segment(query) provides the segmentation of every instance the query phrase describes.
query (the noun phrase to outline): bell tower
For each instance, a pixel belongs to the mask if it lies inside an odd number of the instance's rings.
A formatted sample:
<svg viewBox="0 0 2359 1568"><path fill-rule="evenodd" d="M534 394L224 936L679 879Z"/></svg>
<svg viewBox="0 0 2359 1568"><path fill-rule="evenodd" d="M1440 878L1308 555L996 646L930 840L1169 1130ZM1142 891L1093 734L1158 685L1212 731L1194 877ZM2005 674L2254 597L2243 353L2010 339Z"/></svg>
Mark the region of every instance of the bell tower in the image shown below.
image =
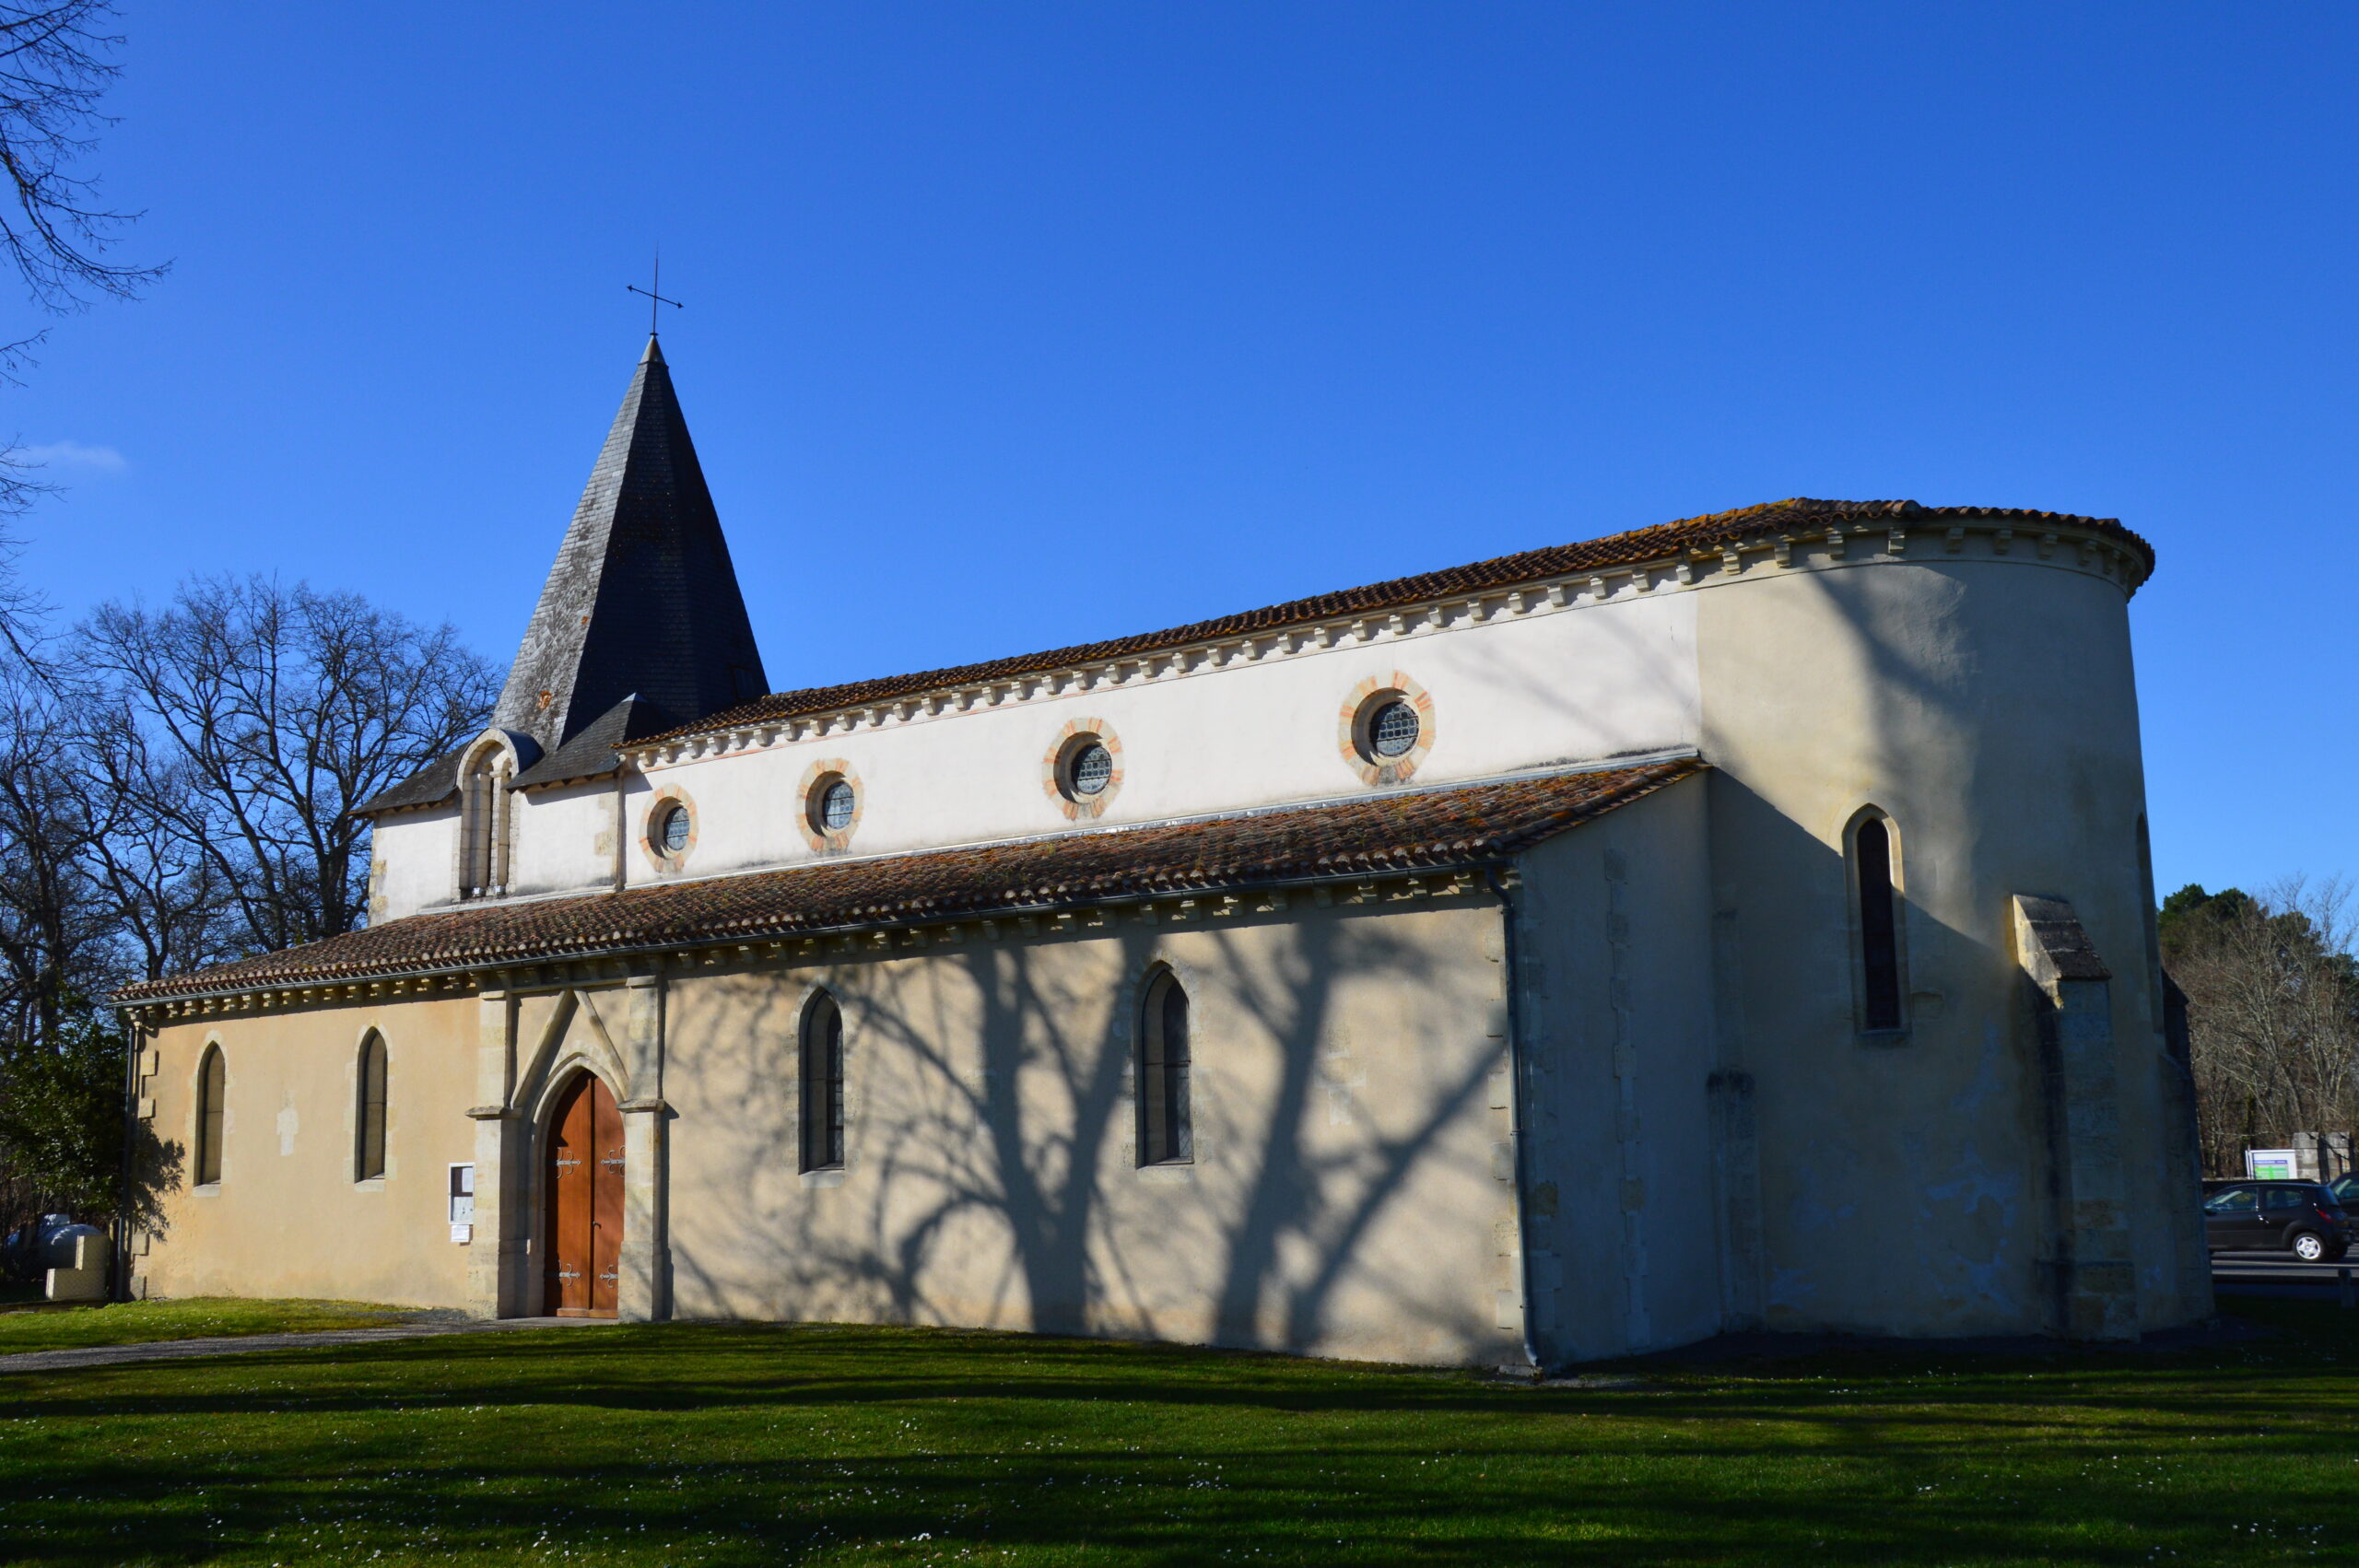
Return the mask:
<svg viewBox="0 0 2359 1568"><path fill-rule="evenodd" d="M671 724L686 724L768 693L766 677L727 546L659 343L651 334L551 569L493 716L495 727L530 736L550 753L634 695Z"/></svg>

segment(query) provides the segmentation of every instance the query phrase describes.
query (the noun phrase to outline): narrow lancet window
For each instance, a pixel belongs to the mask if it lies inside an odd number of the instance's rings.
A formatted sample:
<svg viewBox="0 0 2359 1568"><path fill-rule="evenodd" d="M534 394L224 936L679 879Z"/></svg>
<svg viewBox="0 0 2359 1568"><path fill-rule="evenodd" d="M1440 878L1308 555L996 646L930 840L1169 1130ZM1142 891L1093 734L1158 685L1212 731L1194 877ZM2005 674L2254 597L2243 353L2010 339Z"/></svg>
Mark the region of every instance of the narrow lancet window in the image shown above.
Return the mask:
<svg viewBox="0 0 2359 1568"><path fill-rule="evenodd" d="M195 1164L196 1186L215 1185L221 1181L223 1135L225 1123L226 1068L223 1053L217 1047L208 1047L199 1071Z"/></svg>
<svg viewBox="0 0 2359 1568"><path fill-rule="evenodd" d="M1854 836L1862 971L1862 1028L1869 1032L1899 1030L1902 1026L1900 961L1891 833L1886 819L1871 814L1860 822Z"/></svg>
<svg viewBox="0 0 2359 1568"><path fill-rule="evenodd" d="M513 758L504 750L487 741L469 759L462 776L460 895L461 898L503 895L508 879L513 809L508 787L514 777Z"/></svg>
<svg viewBox="0 0 2359 1568"><path fill-rule="evenodd" d="M1144 1164L1183 1163L1192 1159L1190 1094L1191 1060L1189 1000L1183 988L1168 970L1159 971L1147 987L1143 1007L1139 1067L1140 1162Z"/></svg>
<svg viewBox="0 0 2359 1568"><path fill-rule="evenodd" d="M356 1179L364 1180L383 1177L386 1170L387 1072L386 1049L382 1037L371 1033L363 1043L359 1070Z"/></svg>
<svg viewBox="0 0 2359 1568"><path fill-rule="evenodd" d="M801 1044L801 1106L802 1168L805 1172L841 1167L845 1162L844 1067L843 1021L839 1008L832 998L821 992L806 1011Z"/></svg>

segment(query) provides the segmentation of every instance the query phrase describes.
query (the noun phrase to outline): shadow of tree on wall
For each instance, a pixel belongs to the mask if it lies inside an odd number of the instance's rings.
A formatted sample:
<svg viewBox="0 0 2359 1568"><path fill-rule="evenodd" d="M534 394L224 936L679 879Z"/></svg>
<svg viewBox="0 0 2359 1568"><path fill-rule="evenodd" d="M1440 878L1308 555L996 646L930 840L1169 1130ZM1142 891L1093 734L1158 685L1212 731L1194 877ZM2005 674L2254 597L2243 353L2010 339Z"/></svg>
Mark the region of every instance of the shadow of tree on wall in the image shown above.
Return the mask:
<svg viewBox="0 0 2359 1568"><path fill-rule="evenodd" d="M179 1141L159 1138L149 1122L135 1119L131 1130L127 1201L123 1215L125 1236L147 1235L160 1241L169 1233L169 1219L164 1199L182 1189L186 1180L187 1151Z"/></svg>
<svg viewBox="0 0 2359 1568"><path fill-rule="evenodd" d="M686 1313L958 1323L1314 1350L1333 1331L1336 1296L1348 1286L1384 1293L1395 1340L1416 1331L1446 1336L1461 1354L1490 1335L1491 1281L1453 1279L1369 1256L1361 1245L1414 1177L1434 1173L1491 1188L1488 1134L1449 1141L1503 1055L1496 965L1453 963L1387 919L1243 917L1210 928L1201 919L1171 931L1129 920L1067 935L1024 936L799 972L846 1008L853 1104L844 1188L810 1190L746 1171L746 1187L785 1192L785 1200L722 1227L674 1208L675 1297ZM1133 1018L1145 976L1170 962L1193 997L1196 1145L1191 1167L1137 1169L1133 1076ZM697 1071L696 1058L717 1048L745 1051L748 1080L791 1074L803 987L748 976L722 1040L680 1040L669 1071ZM793 1160L792 1106L753 1093L720 1096L683 1118L681 1135L740 1159ZM1338 993L1370 980L1420 1002L1393 1006L1403 1043L1377 1040L1380 1106L1355 1094L1353 1075L1372 1064L1353 1050ZM1496 921L1479 905L1451 912L1459 920Z"/></svg>

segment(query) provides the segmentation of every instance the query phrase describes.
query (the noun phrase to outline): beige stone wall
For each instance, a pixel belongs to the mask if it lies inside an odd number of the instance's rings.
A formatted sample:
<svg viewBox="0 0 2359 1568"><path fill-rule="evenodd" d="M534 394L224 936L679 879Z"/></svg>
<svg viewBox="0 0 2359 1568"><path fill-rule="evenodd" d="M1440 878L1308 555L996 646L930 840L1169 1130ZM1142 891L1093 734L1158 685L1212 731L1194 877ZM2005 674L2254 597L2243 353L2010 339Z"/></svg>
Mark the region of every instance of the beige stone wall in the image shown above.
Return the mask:
<svg viewBox="0 0 2359 1568"><path fill-rule="evenodd" d="M1700 598L1698 642L1712 809L1711 850L1725 1055L1756 1081L1764 1311L1768 1327L1931 1335L2038 1331L2056 1242L2044 1195L2050 1158L2027 988L2013 952L2011 896L2028 892L2069 899L2112 970L2122 1164L2146 1328L2183 1322L2209 1312L2208 1283L2164 1104L2166 1078L2139 860L2142 773L2125 598L2118 585L2075 568L2069 544L2045 561L2025 539L2014 558L1884 562L1810 571L1763 567ZM1854 1032L1854 928L1843 850L1847 824L1871 803L1896 823L1906 919L1907 1037L1884 1044Z"/></svg>
<svg viewBox="0 0 2359 1568"><path fill-rule="evenodd" d="M954 951L675 981L667 997L674 1306L678 1315L947 1323L1160 1338L1424 1363L1489 1362L1514 1354L1513 1259L1500 1251L1513 1196L1496 1154L1507 1118L1490 1091L1503 1051L1496 912L1485 897L1322 908L1299 894L1286 911L1174 925L1112 917L1065 938L968 942ZM1138 1168L1130 1061L1139 984L1154 964L1168 964L1190 989L1193 1024L1194 1161L1185 1167ZM806 1177L796 1171L793 1045L800 1008L815 984L828 985L845 1011L851 1104L846 1170Z"/></svg>
<svg viewBox="0 0 2359 1568"><path fill-rule="evenodd" d="M170 1024L150 1041L155 1071L142 1082L154 1136L179 1167L162 1195L163 1225L132 1263L152 1296L228 1295L329 1297L433 1306L464 1305L468 1247L451 1243L447 1217L448 1165L474 1158L475 1129L464 1114L475 1083L475 1000L462 998L325 1008ZM370 1028L381 1033L388 1049L386 1172L381 1179L355 1180L360 1044ZM227 1092L221 1181L212 1188L193 1188L197 1073L206 1042L218 1040L225 1053Z"/></svg>
<svg viewBox="0 0 2359 1568"><path fill-rule="evenodd" d="M1520 1323L1507 1136L1499 914L1485 894L1354 900L1348 891L1180 921L1085 916L1062 931L1010 921L916 952L856 943L824 961L675 968L660 988L669 1307L674 1316L941 1323L1092 1332L1441 1363L1513 1359ZM185 1153L194 1136L194 1075L207 1038L229 1053L228 1155L217 1192L180 1187L166 1196L167 1228L139 1265L152 1294L331 1295L439 1305L538 1307L539 1107L584 1066L644 1099L660 1074L629 1058L631 989L615 985L307 1011L170 1026L157 1040L156 1129ZM1194 1160L1184 1167L1138 1168L1131 1035L1142 979L1160 963L1189 987L1192 1011ZM795 1040L802 1006L824 984L846 1012L850 1124L846 1169L807 1177L798 1170ZM382 1184L351 1179L358 1045L372 1025L389 1040L391 1170ZM505 1151L515 1247L501 1282L489 1190L472 1247L451 1244L443 1211L447 1164L474 1160L485 1184ZM507 1080L519 1117L471 1120Z"/></svg>

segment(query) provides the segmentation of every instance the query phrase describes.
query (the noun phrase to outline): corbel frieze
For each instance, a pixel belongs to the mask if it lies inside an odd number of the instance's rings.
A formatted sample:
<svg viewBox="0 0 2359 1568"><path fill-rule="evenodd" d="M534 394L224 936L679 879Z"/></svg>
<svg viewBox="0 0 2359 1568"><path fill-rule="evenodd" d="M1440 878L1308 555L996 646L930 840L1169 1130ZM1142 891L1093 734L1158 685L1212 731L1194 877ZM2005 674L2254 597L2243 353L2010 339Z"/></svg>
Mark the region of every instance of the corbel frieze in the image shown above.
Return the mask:
<svg viewBox="0 0 2359 1568"><path fill-rule="evenodd" d="M1383 612L1345 614L1264 634L1208 638L1201 644L957 685L818 712L784 717L722 733L695 734L624 751L643 771L799 743L858 730L908 725L1062 696L1107 685L1145 685L1256 662L1308 656L1351 645L1426 636L1467 626L1605 603L1623 584L1636 593L1706 587L1743 576L1748 553L1787 568L1806 568L1865 559L1907 560L1911 528L1900 521L1880 527L1863 521L1853 526L1833 521L1819 532L1768 532L1643 561L1433 600ZM2137 564L2119 544L2088 531L2050 528L2036 535L2040 560L2097 573L2135 590ZM1994 556L2011 556L2016 530L1993 523L1949 523L1942 534L1947 555L1966 555L1978 541ZM2059 545L2070 539L2071 557L2060 560Z"/></svg>

